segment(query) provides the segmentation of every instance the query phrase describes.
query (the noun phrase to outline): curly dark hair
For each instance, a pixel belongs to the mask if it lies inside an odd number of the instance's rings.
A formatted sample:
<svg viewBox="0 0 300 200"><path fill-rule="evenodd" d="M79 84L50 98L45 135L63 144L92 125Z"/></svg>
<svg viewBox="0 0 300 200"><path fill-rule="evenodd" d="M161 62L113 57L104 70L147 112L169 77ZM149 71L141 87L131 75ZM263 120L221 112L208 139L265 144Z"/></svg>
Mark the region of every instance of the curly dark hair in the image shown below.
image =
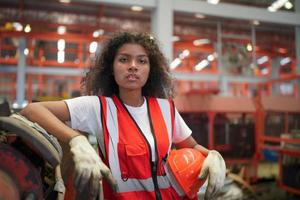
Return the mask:
<svg viewBox="0 0 300 200"><path fill-rule="evenodd" d="M113 75L113 63L118 50L125 44L129 43L138 44L142 46L145 50L148 56L150 65L150 71L148 79L146 83L142 89L142 95L163 98L173 98L173 88L172 79L170 74L167 60L162 53L156 41L153 37L148 34L144 33L128 32L119 32L116 33L106 41L102 47L101 52L96 60L95 66L91 67L84 78L82 80L82 85L84 88L86 93L90 95L102 95L107 96L118 95L119 89Z"/></svg>

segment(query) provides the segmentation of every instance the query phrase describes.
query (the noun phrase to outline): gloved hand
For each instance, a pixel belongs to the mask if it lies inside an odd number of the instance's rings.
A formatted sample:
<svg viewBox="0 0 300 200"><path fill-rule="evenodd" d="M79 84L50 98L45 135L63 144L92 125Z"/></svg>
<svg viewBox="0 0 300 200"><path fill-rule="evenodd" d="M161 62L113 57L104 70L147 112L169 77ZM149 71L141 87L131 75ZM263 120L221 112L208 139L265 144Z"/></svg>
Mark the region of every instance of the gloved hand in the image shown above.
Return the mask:
<svg viewBox="0 0 300 200"><path fill-rule="evenodd" d="M221 189L224 184L226 172L226 166L224 160L220 154L220 153L214 150L210 150L202 166L201 173L200 171L199 178L202 179L206 179L208 174L208 185L206 189L205 198L206 199L214 199L219 190Z"/></svg>
<svg viewBox="0 0 300 200"><path fill-rule="evenodd" d="M70 150L73 155L73 159L75 163L75 186L79 192L83 192L84 188L88 187L90 192L90 196L96 197L100 190L100 181L104 176L110 184L113 190L116 190L117 186L116 182L111 173L109 168L104 164L99 156L90 144L85 136L80 135L71 139L69 143L70 147Z"/></svg>

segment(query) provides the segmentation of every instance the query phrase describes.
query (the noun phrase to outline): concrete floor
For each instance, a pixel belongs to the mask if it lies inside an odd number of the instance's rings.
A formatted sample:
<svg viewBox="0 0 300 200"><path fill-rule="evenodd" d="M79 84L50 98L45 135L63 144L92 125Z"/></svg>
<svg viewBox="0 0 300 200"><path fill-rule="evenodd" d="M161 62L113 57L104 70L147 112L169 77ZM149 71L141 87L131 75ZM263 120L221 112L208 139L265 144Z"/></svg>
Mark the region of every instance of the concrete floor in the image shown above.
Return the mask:
<svg viewBox="0 0 300 200"><path fill-rule="evenodd" d="M274 181L268 181L264 182L261 182L254 185L253 184L253 189L255 190L258 200L300 200L300 196L297 196L290 193L288 193L284 190L277 186L277 183Z"/></svg>
<svg viewBox="0 0 300 200"><path fill-rule="evenodd" d="M226 178L225 184L221 191L219 195L215 200L300 200L300 196L297 196L292 194L285 191L281 188L279 188L275 180L269 180L259 181L255 184L250 186L252 187L253 192L234 181L233 181L228 178ZM199 200L201 200L204 198L199 198Z"/></svg>

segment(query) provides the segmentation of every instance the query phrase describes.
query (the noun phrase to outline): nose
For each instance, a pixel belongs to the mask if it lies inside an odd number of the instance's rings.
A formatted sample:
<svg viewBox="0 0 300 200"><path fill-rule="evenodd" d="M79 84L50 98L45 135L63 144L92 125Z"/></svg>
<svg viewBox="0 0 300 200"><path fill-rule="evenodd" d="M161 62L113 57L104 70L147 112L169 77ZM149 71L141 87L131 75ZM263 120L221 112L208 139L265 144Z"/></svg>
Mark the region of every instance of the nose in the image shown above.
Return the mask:
<svg viewBox="0 0 300 200"><path fill-rule="evenodd" d="M139 69L138 68L137 64L135 60L132 60L130 63L129 71L131 72L135 72Z"/></svg>

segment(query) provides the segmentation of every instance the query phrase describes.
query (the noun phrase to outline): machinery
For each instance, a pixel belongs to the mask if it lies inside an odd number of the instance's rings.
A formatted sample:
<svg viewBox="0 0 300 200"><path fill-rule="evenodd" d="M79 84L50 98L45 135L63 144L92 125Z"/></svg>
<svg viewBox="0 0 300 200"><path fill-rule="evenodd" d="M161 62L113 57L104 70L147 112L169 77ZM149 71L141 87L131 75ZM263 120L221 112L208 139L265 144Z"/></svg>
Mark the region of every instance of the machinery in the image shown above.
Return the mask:
<svg viewBox="0 0 300 200"><path fill-rule="evenodd" d="M54 199L63 199L65 188L61 177L60 164L62 157L62 151L57 139L50 135L36 123L32 123L21 115L14 114L0 117L0 200L14 200L23 199L27 200Z"/></svg>

